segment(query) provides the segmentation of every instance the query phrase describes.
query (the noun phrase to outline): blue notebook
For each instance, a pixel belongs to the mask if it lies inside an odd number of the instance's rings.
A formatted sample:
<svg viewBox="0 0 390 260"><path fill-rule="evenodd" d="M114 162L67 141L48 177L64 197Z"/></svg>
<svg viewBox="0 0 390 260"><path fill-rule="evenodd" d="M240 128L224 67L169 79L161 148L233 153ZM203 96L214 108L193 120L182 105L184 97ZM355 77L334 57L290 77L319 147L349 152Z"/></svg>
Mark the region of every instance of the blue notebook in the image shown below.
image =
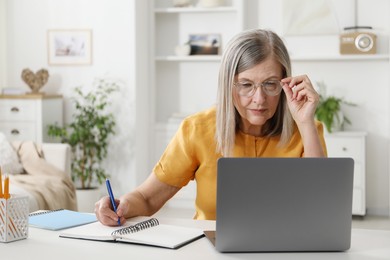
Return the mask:
<svg viewBox="0 0 390 260"><path fill-rule="evenodd" d="M89 213L84 213L63 209L58 209L60 210L42 211L34 212L29 214L29 225L32 227L43 228L41 229L58 230L64 229L91 223L97 221L95 214Z"/></svg>

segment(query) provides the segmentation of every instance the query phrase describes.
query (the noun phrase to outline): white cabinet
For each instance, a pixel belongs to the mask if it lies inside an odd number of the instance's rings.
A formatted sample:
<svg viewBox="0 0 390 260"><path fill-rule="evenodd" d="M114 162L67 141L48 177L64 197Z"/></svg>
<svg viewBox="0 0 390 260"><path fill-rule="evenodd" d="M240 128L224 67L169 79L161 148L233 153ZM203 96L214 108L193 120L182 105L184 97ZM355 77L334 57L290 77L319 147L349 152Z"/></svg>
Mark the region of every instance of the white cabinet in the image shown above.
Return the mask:
<svg viewBox="0 0 390 260"><path fill-rule="evenodd" d="M151 65L150 88L152 109L151 132L151 139L153 155L151 155L150 162L152 167L163 151L170 135L167 131L169 121L172 117L190 114L210 107L215 104L220 60L222 51L227 42L236 34L243 29L243 12L245 1L239 0L223 0L223 6L206 8L200 7L193 0L194 6L188 7L173 7L172 0L153 0L151 7ZM191 34L218 34L220 38L218 55L198 55L176 56L175 47L187 43ZM161 139L165 134L166 138Z"/></svg>
<svg viewBox="0 0 390 260"><path fill-rule="evenodd" d="M0 95L0 131L4 133L9 141L23 140L34 141L39 143L46 142L50 142L51 139L47 136L47 125L56 123L62 127L63 121L63 103L62 96L58 95L29 95Z"/></svg>
<svg viewBox="0 0 390 260"><path fill-rule="evenodd" d="M354 179L353 198L352 215L360 215L364 216L366 213L366 190L365 186L366 172L366 157L365 159L366 133L364 132L337 132L330 134L326 134L325 137L328 153L328 157L350 157L354 159Z"/></svg>

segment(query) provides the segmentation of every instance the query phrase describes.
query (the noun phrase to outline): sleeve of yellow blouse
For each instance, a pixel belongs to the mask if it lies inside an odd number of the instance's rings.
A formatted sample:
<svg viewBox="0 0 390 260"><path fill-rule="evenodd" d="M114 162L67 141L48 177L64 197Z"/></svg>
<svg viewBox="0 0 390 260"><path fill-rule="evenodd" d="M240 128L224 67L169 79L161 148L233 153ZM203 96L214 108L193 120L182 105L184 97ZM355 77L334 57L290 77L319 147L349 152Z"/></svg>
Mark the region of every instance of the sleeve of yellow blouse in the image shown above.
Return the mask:
<svg viewBox="0 0 390 260"><path fill-rule="evenodd" d="M160 159L153 169L154 173L160 181L173 186L180 187L187 185L190 180L194 179L194 173L197 167L194 157L192 144L194 129L188 120L184 120L176 133L166 148Z"/></svg>

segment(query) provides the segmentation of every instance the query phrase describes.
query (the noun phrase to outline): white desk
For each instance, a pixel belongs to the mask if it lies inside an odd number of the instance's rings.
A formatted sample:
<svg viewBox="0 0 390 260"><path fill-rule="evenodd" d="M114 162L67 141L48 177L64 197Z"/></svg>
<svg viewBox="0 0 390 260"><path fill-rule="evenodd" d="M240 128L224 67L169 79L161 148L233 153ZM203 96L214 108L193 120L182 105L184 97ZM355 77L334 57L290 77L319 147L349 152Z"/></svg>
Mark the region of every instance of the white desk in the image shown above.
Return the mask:
<svg viewBox="0 0 390 260"><path fill-rule="evenodd" d="M171 260L180 259L189 260L194 259L198 260L203 259L269 259L273 260L284 259L292 260L296 259L303 260L323 259L350 260L372 260L390 259L390 231L380 230L375 230L353 229L351 249L345 252L311 253L219 253L206 238L202 238L176 250L164 249L155 247L136 245L121 243L113 243L60 238L58 236L60 232L46 230L34 228L29 228L29 238L9 243L0 243L0 260L25 260L29 259L38 260L52 259L61 260L80 259L107 260L112 259L121 260L129 259L133 260L148 259L167 259ZM161 223L175 224L178 225L199 227L207 230L215 229L215 221L197 221L181 219L159 219Z"/></svg>

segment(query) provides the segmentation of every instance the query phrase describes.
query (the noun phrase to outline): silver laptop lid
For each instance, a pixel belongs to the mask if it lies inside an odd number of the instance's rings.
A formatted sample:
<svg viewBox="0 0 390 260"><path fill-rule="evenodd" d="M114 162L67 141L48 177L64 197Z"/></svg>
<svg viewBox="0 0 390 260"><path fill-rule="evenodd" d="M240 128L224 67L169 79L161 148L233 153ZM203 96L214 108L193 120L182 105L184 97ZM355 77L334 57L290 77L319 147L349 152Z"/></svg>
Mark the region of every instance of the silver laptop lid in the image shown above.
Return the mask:
<svg viewBox="0 0 390 260"><path fill-rule="evenodd" d="M354 163L352 158L221 158L218 162L217 195L216 250L223 252L280 251L343 251L349 249L351 234L352 206L353 175Z"/></svg>

